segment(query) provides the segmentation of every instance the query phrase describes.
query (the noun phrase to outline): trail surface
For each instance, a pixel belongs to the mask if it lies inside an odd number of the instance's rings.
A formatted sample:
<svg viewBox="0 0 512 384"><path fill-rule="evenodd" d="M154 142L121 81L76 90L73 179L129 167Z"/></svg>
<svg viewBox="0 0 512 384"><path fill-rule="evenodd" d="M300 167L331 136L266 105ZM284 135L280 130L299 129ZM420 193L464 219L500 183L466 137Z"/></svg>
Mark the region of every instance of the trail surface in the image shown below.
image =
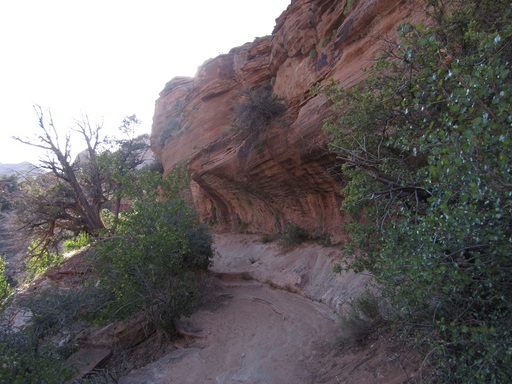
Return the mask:
<svg viewBox="0 0 512 384"><path fill-rule="evenodd" d="M190 338L186 345L154 363L127 376L120 382L125 384L146 383L257 383L271 384L294 383L315 383L315 373L311 368L311 362L316 360L322 348L332 340L336 327L334 314L329 307L312 301L291 293L270 288L260 283L244 280L243 277L225 275L218 286L217 294L220 299L217 304L217 308L199 311L180 325L185 334L189 334Z"/></svg>
<svg viewBox="0 0 512 384"><path fill-rule="evenodd" d="M389 332L381 332L363 345L341 352L335 344L340 331L335 310L364 290L369 276L350 273L332 274L332 264L344 256L336 248L325 248L315 244L305 244L286 251L276 244L262 244L258 236L244 235L217 235L215 244L217 250L213 270L218 276L210 293L211 301L206 307L179 323L179 328L185 338L176 345L176 349L158 360L123 377L118 383L125 384L243 384L313 384L364 383L395 384L404 383L416 375L419 363L410 351L392 339Z"/></svg>

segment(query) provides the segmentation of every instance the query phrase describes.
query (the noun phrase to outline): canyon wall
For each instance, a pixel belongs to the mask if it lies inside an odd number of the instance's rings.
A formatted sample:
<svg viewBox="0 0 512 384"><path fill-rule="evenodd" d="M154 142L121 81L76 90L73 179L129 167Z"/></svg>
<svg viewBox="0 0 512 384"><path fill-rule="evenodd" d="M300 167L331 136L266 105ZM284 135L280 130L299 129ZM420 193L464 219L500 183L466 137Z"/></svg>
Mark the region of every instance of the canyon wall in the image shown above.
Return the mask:
<svg viewBox="0 0 512 384"><path fill-rule="evenodd" d="M279 233L294 225L304 228L313 236L329 236L332 241L342 241L344 236L340 189L343 183L335 156L327 150L328 139L322 131L322 120L332 113L332 107L324 97L311 95L310 88L315 84L338 80L345 86L351 86L362 79L364 67L369 67L385 40L396 37L396 26L403 21L418 21L422 15L422 2L413 0L294 0L278 19L272 35L260 38L205 62L193 78L175 78L167 83L156 103L151 139L153 151L162 162L166 175L180 162L187 161L191 179L191 193L200 218L219 230L265 234ZM241 90L260 87L271 83L274 94L282 98L287 107L283 115L254 132L240 132L232 123L233 106L241 97Z"/></svg>

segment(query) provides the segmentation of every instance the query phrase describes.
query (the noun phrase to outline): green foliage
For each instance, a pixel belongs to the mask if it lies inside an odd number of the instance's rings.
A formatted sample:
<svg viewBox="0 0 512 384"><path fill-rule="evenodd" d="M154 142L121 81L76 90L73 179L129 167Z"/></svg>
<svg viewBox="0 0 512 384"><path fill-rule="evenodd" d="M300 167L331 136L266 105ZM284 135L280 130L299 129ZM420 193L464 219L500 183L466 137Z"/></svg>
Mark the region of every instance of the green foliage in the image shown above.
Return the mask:
<svg viewBox="0 0 512 384"><path fill-rule="evenodd" d="M285 233L281 236L281 240L287 245L297 245L307 241L310 237L307 231L303 228L297 225L290 225L287 229Z"/></svg>
<svg viewBox="0 0 512 384"><path fill-rule="evenodd" d="M0 383L35 383L64 383L72 377L72 370L66 364L65 360L71 353L69 347L60 347L46 337L60 332L78 319L86 308L93 307L98 304L99 295L96 289L72 289L66 290L46 289L33 296L27 295L18 298L17 305L21 308L25 308L31 315L30 325L16 329L11 328L9 318L12 314L3 314L0 318Z"/></svg>
<svg viewBox="0 0 512 384"><path fill-rule="evenodd" d="M57 265L63 260L63 255L57 252L53 253L39 241L33 241L28 248L29 257L26 263L28 273L27 277L27 281L31 281L35 276L46 271L50 267Z"/></svg>
<svg viewBox="0 0 512 384"><path fill-rule="evenodd" d="M185 104L183 100L177 100L172 104L171 109L172 113L166 120L160 132L158 139L158 144L162 147L166 145L170 140L178 136L188 129L190 125L184 123L184 118Z"/></svg>
<svg viewBox="0 0 512 384"><path fill-rule="evenodd" d="M183 125L181 119L172 116L167 119L165 124L160 134L159 141L160 146L164 147L166 143L174 137L176 137L181 130Z"/></svg>
<svg viewBox="0 0 512 384"><path fill-rule="evenodd" d="M327 45L328 44L329 44L331 37L329 36L324 36L320 41L319 43L320 47L323 47Z"/></svg>
<svg viewBox="0 0 512 384"><path fill-rule="evenodd" d="M266 244L272 242L274 240L274 236L270 234L263 234L261 238L261 243Z"/></svg>
<svg viewBox="0 0 512 384"><path fill-rule="evenodd" d="M109 298L107 292L100 287L89 281L80 281L81 285L66 289L48 288L36 294L23 297L18 301L21 307L29 309L32 314L31 323L31 328L34 335L41 339L49 335L54 335L71 326L81 319L94 319L97 308L102 306Z"/></svg>
<svg viewBox="0 0 512 384"><path fill-rule="evenodd" d="M81 232L76 236L72 238L65 240L63 244L63 252L67 252L80 249L81 248L91 243L91 238L87 233L83 232Z"/></svg>
<svg viewBox="0 0 512 384"><path fill-rule="evenodd" d="M343 15L346 16L347 16L350 11L353 4L354 0L348 0L343 11Z"/></svg>
<svg viewBox="0 0 512 384"><path fill-rule="evenodd" d="M271 84L267 84L258 88L245 88L241 91L239 100L234 104L231 118L233 127L241 131L250 133L254 132L258 132L276 118L282 115L286 109L286 105L282 99L273 94L273 90Z"/></svg>
<svg viewBox="0 0 512 384"><path fill-rule="evenodd" d="M110 206L117 217L121 199L127 197L129 186L133 185L134 174L138 166L143 164L149 141L147 135L135 136L140 121L134 115L124 118L121 129L124 139L113 140L102 135L102 125L92 125L87 117L76 121L75 132L79 134L86 149L72 162L70 134L61 135L54 123L50 113L46 115L41 108L36 106L40 130L38 135L33 140L17 139L23 143L46 150L48 156L40 162L40 168L46 170L43 174L26 178L16 194L15 211L20 228L26 232L27 237L39 239L41 249L59 248L63 240L84 231L94 238L106 229L100 214L103 209Z"/></svg>
<svg viewBox="0 0 512 384"><path fill-rule="evenodd" d="M445 9L442 2L430 1L432 22L429 26L404 24L399 29L399 42L382 53L363 84L351 89L343 89L334 83L325 90L340 115L326 122L325 128L332 136L332 149L339 155L344 173L351 179L342 192L346 197L344 208L355 220L348 228L352 235L353 249L363 250L351 268L371 270L398 314L398 321L416 325L418 341L442 382L498 383L508 381L512 374L512 274L512 163L512 77L509 69L512 58L512 11L507 1L453 1Z"/></svg>
<svg viewBox="0 0 512 384"><path fill-rule="evenodd" d="M56 351L46 349L40 345L38 337L30 330L26 330L26 332L10 333L4 333L0 334L0 384L61 384L66 382L72 378L73 372L66 366L63 358Z"/></svg>
<svg viewBox="0 0 512 384"><path fill-rule="evenodd" d="M20 189L14 200L15 217L19 223L14 224L25 232L27 238L36 238L40 239L42 248L52 248L52 245L56 245L67 235L69 230L74 231L78 227L82 227L79 217L76 214L76 206L73 202L73 193L70 187L65 183L60 182L54 175L48 173L26 178L20 185Z"/></svg>
<svg viewBox="0 0 512 384"><path fill-rule="evenodd" d="M118 218L116 218L116 215L110 210L106 208L103 208L100 213L102 220L105 224L105 228L109 231L113 231L117 222Z"/></svg>
<svg viewBox="0 0 512 384"><path fill-rule="evenodd" d="M176 172L162 182L161 175L147 172L145 180L139 180L147 193L120 216L115 235L101 241L96 250L99 256L98 267L106 285L114 294L115 298L107 309L112 316L123 316L142 310L151 322L164 331L173 331L173 319L183 315L189 315L200 297L196 271L207 269L213 256L212 239L204 227L196 224L194 213L185 201L180 197L179 192L186 183L186 178Z"/></svg>
<svg viewBox="0 0 512 384"><path fill-rule="evenodd" d="M97 320L100 308L111 299L106 291L90 281L80 281L81 285L69 287L62 289L51 287L29 294L16 297L16 307L11 307L5 312L0 314L0 384L23 383L63 383L70 379L73 373L65 360L77 349L75 342L61 344L65 335L72 335L82 329L78 326L82 321ZM13 311L17 309L31 315L28 326L12 329L12 321Z"/></svg>
<svg viewBox="0 0 512 384"><path fill-rule="evenodd" d="M6 263L5 259L1 254L0 257L0 309L2 303L4 299L8 297L12 291L12 290L8 282L8 278L6 272Z"/></svg>
<svg viewBox="0 0 512 384"><path fill-rule="evenodd" d="M367 292L359 296L349 303L347 310L340 315L340 325L341 333L339 341L343 347L349 346L356 342L360 342L376 331L381 326L388 321L384 313L382 299L369 292Z"/></svg>
<svg viewBox="0 0 512 384"><path fill-rule="evenodd" d="M19 181L17 175L0 175L0 180L1 184L0 191L0 212L8 212L14 208L13 204L13 200L12 196L19 188Z"/></svg>
<svg viewBox="0 0 512 384"><path fill-rule="evenodd" d="M122 133L124 138L115 140L108 142L113 146L109 149L97 154L96 160L99 170L98 174L102 182L96 184L105 190L105 198L108 202L114 217L117 218L121 208L122 199L135 199L140 193L140 189L137 185L137 180L140 167L144 165L144 156L149 149L148 145L149 139L147 135L143 135L135 136L140 122L134 114L125 118L122 125L118 128ZM110 219L109 216L105 217L104 212L107 205L103 205L104 208L100 210L100 214L101 218ZM110 230L115 229L111 220L108 227Z"/></svg>

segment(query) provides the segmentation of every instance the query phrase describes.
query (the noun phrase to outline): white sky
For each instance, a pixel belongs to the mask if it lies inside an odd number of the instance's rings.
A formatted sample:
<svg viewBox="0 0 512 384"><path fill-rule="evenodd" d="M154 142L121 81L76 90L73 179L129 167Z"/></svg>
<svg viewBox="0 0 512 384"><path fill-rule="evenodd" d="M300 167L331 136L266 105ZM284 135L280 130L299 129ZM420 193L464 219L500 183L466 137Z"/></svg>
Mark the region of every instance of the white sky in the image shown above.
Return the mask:
<svg viewBox="0 0 512 384"><path fill-rule="evenodd" d="M32 147L20 144L11 139L13 135L28 136L38 127L33 105L38 104L51 110L58 129L66 130L74 119L86 114L94 121L104 121L105 126L114 129L118 127L125 116L135 114L142 120L145 134L150 132L155 101L168 80L176 76L192 76L203 62L257 37L271 34L275 21L291 0L41 0L1 0L0 5L0 163L35 162L39 156Z"/></svg>

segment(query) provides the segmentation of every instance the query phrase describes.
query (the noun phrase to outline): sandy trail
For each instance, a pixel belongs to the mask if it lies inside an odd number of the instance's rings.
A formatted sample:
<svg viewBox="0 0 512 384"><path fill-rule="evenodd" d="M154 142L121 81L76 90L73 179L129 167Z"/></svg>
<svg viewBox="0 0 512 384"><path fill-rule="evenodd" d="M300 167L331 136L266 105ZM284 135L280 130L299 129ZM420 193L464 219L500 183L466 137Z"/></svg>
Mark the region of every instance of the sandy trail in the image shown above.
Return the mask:
<svg viewBox="0 0 512 384"><path fill-rule="evenodd" d="M268 384L297 383L315 383L315 373L312 369L312 363L316 361L322 349L333 341L336 329L335 316L331 309L327 306L288 292L270 288L263 284L227 275L228 279L219 282L216 294L222 298L215 309L201 310L185 321L181 325L187 332L194 335L184 347L169 354L152 364L132 373L121 380L122 384L161 383L263 383Z"/></svg>
<svg viewBox="0 0 512 384"><path fill-rule="evenodd" d="M315 244L305 244L289 250L284 250L276 244L262 244L258 236L248 235L216 235L216 255L212 272L219 274L211 291L212 303L179 324L181 332L188 336L179 344L177 349L151 364L131 373L120 380L120 384L209 384L317 384L362 383L397 384L406 382L414 376L419 365L415 356L400 343L393 341L390 334L380 332L365 344L342 353L335 344L341 330L334 308L338 308L348 299L363 291L369 278L363 274L346 273L338 275L332 273L332 265L344 255L334 248L325 248Z"/></svg>

